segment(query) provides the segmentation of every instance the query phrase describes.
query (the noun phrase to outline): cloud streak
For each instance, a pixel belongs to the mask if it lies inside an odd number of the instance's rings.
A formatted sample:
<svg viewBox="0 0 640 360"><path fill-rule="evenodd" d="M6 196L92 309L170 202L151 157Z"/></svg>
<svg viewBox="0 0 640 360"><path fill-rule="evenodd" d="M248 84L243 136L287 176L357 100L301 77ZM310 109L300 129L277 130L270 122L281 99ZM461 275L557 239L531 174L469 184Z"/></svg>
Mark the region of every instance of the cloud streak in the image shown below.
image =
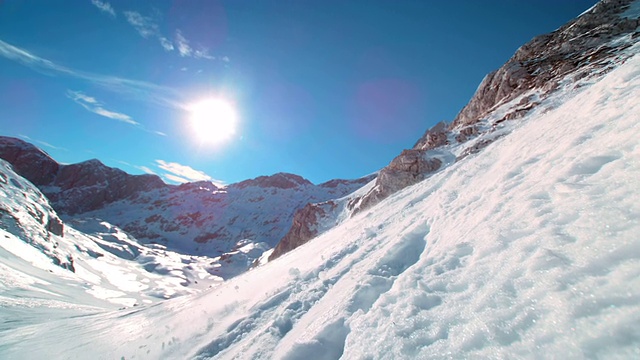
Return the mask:
<svg viewBox="0 0 640 360"><path fill-rule="evenodd" d="M93 97L87 95L79 91L75 91L67 90L66 96L89 111L96 114L110 119L120 121L132 125L139 126L140 124L132 119L129 115L105 109L103 104L97 100Z"/></svg>
<svg viewBox="0 0 640 360"><path fill-rule="evenodd" d="M101 11L113 17L114 18L116 17L116 13L114 9L109 2L105 1L95 0L91 0L91 3L95 6Z"/></svg>
<svg viewBox="0 0 640 360"><path fill-rule="evenodd" d="M180 56L185 57L192 57L200 59L216 60L216 57L209 54L207 49L203 48L195 49L191 46L189 41L186 39L180 30L176 30L175 37L175 42Z"/></svg>
<svg viewBox="0 0 640 360"><path fill-rule="evenodd" d="M143 16L139 13L134 11L125 11L124 15L128 23L133 26L140 35L144 38L148 38L152 36L156 36L160 35L159 27L156 21L150 17Z"/></svg>
<svg viewBox="0 0 640 360"><path fill-rule="evenodd" d="M33 139L26 135L20 134L18 136L28 141L37 143L48 148L61 151L68 151L68 149L50 144L50 143L41 140Z"/></svg>
<svg viewBox="0 0 640 360"><path fill-rule="evenodd" d="M170 52L176 50L181 57L192 57L198 59L216 60L216 57L210 54L207 48L200 46L194 48L178 28L175 33L174 42L163 35L160 29L160 23L161 15L157 11L150 16L146 16L136 11L124 11L123 13L126 20L143 38L148 39L152 38L158 40L161 46L165 51ZM109 2L98 0L91 0L93 4L99 9L115 18L116 12ZM230 58L225 56L218 59L228 64Z"/></svg>
<svg viewBox="0 0 640 360"><path fill-rule="evenodd" d="M205 173L201 171L194 169L189 166L173 162L169 162L162 160L156 160L156 166L166 172L162 176L171 181L181 183L200 181L209 181L220 187L225 186L224 182L214 179Z"/></svg>
<svg viewBox="0 0 640 360"><path fill-rule="evenodd" d="M177 30L175 35L177 47L179 52L180 56L185 57L190 57L193 51L192 50L187 39L183 36L180 30Z"/></svg>
<svg viewBox="0 0 640 360"><path fill-rule="evenodd" d="M83 80L102 87L111 91L128 94L143 100L150 101L160 105L176 108L184 109L183 102L179 93L173 89L147 82L123 78L80 71L57 64L47 59L42 58L25 50L0 40L0 56L8 59L39 72L49 76L62 75Z"/></svg>
<svg viewBox="0 0 640 360"><path fill-rule="evenodd" d="M201 46L196 47L192 46L190 42L178 28L175 32L173 41L163 35L160 29L159 16L147 16L135 11L125 11L124 15L127 21L138 33L142 37L146 39L157 39L164 50L169 52L176 50L181 57L190 57L200 59L214 60L217 58L211 55L207 49ZM228 57L224 56L223 62L228 62Z"/></svg>
<svg viewBox="0 0 640 360"><path fill-rule="evenodd" d="M156 38L165 51L172 51L175 49L173 43L169 39L162 35L157 19L154 17L146 16L134 11L125 11L124 14L127 21L139 34L141 36L146 39L151 38Z"/></svg>

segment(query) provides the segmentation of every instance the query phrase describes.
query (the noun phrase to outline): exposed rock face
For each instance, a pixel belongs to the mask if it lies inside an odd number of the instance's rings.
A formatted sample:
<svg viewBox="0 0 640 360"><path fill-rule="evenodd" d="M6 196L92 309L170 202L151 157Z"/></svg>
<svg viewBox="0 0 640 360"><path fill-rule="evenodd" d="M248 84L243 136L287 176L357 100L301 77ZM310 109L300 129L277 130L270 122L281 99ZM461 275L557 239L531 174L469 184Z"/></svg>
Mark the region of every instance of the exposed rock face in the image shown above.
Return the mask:
<svg viewBox="0 0 640 360"><path fill-rule="evenodd" d="M47 231L48 231L53 234L59 236L63 236L64 232L64 226L62 221L56 216L50 216L48 219L46 226Z"/></svg>
<svg viewBox="0 0 640 360"><path fill-rule="evenodd" d="M448 144L447 128L447 124L443 121L434 126L430 129L426 131L424 135L417 141L413 148L413 149L428 150L432 149Z"/></svg>
<svg viewBox="0 0 640 360"><path fill-rule="evenodd" d="M119 169L107 167L98 160L90 160L81 163L61 166L59 171L50 189L45 188L45 193L57 210L70 215L98 209L109 203L127 198L139 192L168 186L156 175L130 175Z"/></svg>
<svg viewBox="0 0 640 360"><path fill-rule="evenodd" d="M638 19L624 18L620 16L634 0L603 0L586 13L551 33L536 37L516 51L512 58L502 67L486 76L468 104L464 107L451 124L451 129L473 124L482 118L499 104L510 101L531 88L540 88L548 91L556 88L560 80L569 73L576 72L575 76L583 76L587 74L575 71L587 64L594 66L604 66L611 54L619 50L608 44L613 38L635 32L640 23Z"/></svg>
<svg viewBox="0 0 640 360"><path fill-rule="evenodd" d="M324 203L314 204L308 204L304 207L296 212L294 216L292 225L287 233L278 244L269 258L269 261L273 260L290 251L304 244L318 235L318 220L329 212L335 209L337 205L334 201L329 201Z"/></svg>
<svg viewBox="0 0 640 360"><path fill-rule="evenodd" d="M384 199L390 195L406 187L414 184L424 179L428 173L438 170L443 163L439 158L428 157L428 150L418 149L405 150L397 157L393 159L389 165L381 170L377 179L375 187L361 199L355 199L349 206L356 212L366 209Z"/></svg>
<svg viewBox="0 0 640 360"><path fill-rule="evenodd" d="M43 151L32 145L16 138L6 137L0 137L0 157L12 164L15 171L22 176L26 178L36 186L51 184L55 178L59 168L59 164Z"/></svg>
<svg viewBox="0 0 640 360"><path fill-rule="evenodd" d="M478 134L478 129L475 125L471 125L460 129L459 133L455 136L456 141L460 143L465 142L471 137L472 137Z"/></svg>
<svg viewBox="0 0 640 360"><path fill-rule="evenodd" d="M474 144L464 149L464 150L456 159L456 161L459 161L472 154L475 154L479 152L494 142L498 137L494 137L494 138L487 139L483 139L474 143Z"/></svg>
<svg viewBox="0 0 640 360"><path fill-rule="evenodd" d="M273 252L269 257L269 261L273 260L290 251L304 244L328 229L338 224L337 214L344 208L345 199L333 200L317 203L309 203L302 208L297 210L293 218L292 224L285 236L279 241ZM353 180L336 179L328 181L317 186L319 187L329 189L332 194L340 192L341 189L348 188L354 189L367 184L376 178L377 174L372 174L361 178Z"/></svg>
<svg viewBox="0 0 640 360"><path fill-rule="evenodd" d="M319 187L330 188L336 188L340 186L364 185L376 178L377 174L372 174L358 179L352 180L338 179L334 179L318 185Z"/></svg>

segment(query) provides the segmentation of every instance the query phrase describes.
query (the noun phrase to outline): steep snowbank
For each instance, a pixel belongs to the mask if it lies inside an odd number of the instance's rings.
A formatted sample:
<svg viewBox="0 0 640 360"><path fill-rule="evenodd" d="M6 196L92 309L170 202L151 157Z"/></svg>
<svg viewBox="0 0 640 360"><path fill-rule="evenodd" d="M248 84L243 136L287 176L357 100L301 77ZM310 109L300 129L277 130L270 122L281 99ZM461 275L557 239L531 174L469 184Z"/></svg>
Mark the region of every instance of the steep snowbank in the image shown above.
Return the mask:
<svg viewBox="0 0 640 360"><path fill-rule="evenodd" d="M516 358L640 358L640 210L640 123L640 56L635 56L603 79L574 96L547 99L546 113L531 113L508 124L513 130L483 150L392 196L281 258L199 295L179 298L149 307L39 323L0 331L0 353L9 358L95 358L96 353L105 358L270 358L285 359Z"/></svg>

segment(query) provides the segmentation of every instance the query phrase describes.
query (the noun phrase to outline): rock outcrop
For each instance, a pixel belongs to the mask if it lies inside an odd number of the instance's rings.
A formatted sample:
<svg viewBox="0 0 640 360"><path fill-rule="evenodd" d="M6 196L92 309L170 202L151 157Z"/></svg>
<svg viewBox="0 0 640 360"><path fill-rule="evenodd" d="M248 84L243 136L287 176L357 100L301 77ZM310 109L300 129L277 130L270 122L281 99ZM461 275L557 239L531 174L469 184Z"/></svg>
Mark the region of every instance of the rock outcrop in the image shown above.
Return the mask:
<svg viewBox="0 0 640 360"><path fill-rule="evenodd" d="M446 145L449 143L448 139L447 126L446 122L443 121L438 123L431 128L427 130L423 136L417 141L413 148L413 149L426 150L434 149L441 146Z"/></svg>
<svg viewBox="0 0 640 360"><path fill-rule="evenodd" d="M588 11L551 33L538 36L518 49L511 59L499 69L487 75L467 105L461 110L449 128L457 128L472 124L480 120L499 104L508 102L530 89L537 88L552 92L564 77L569 74L578 77L587 76L593 67L604 67L613 55L621 49L610 41L627 33L638 37L636 30L640 24L639 19L620 16L634 0L603 0Z"/></svg>
<svg viewBox="0 0 640 360"><path fill-rule="evenodd" d="M403 151L400 155L392 160L390 164L381 170L376 180L376 185L363 197L359 199L355 199L349 204L349 208L355 213L370 207L394 193L406 187L414 184L424 179L430 173L439 169L443 162L438 158L429 156L428 150L416 149L409 149Z"/></svg>
<svg viewBox="0 0 640 360"><path fill-rule="evenodd" d="M16 172L37 186L47 185L53 182L59 169L60 165L45 152L31 144L16 138L6 137L0 137L0 157L10 163Z"/></svg>
<svg viewBox="0 0 640 360"><path fill-rule="evenodd" d="M285 236L280 240L272 253L269 257L269 261L273 260L290 251L302 245L332 227L336 226L340 222L339 217L339 213L343 210L348 199L336 199L318 203L309 203L295 213L290 227ZM356 189L365 185L376 179L378 174L373 174L354 180L334 179L318 185L318 187L329 189L330 194L334 194L345 188Z"/></svg>
<svg viewBox="0 0 640 360"><path fill-rule="evenodd" d="M377 177L377 173L373 173L375 174L368 175L358 179L353 180L337 179L330 180L317 186L327 188L338 188L342 186L346 186L350 187L359 186L357 185L363 186L373 180Z"/></svg>
<svg viewBox="0 0 640 360"><path fill-rule="evenodd" d="M64 225L62 221L56 216L49 216L45 227L47 231L55 235L59 236L63 236L64 232Z"/></svg>
<svg viewBox="0 0 640 360"><path fill-rule="evenodd" d="M325 216L329 212L334 211L337 205L333 200L321 203L313 204L311 203L300 209L294 214L292 225L287 234L283 237L275 248L273 252L269 257L269 261L273 260L290 251L302 245L315 237L319 234L318 227L318 223L319 219Z"/></svg>

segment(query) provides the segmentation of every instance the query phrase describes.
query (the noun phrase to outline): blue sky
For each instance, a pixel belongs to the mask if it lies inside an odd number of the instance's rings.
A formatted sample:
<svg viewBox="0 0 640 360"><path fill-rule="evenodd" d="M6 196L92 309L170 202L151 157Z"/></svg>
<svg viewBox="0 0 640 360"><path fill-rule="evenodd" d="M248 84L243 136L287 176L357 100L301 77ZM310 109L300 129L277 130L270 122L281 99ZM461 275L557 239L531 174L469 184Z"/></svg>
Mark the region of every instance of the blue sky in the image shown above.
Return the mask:
<svg viewBox="0 0 640 360"><path fill-rule="evenodd" d="M472 95L484 75L502 65L518 47L536 35L552 31L594 4L596 0L484 1L267 0L201 1L0 0L0 135L20 137L39 146L60 162L72 163L95 158L133 174L153 172L170 182L206 179L227 183L279 172L294 172L316 183L336 178L357 178L384 167L405 148L410 148L426 129L442 120L451 121ZM205 98L223 98L235 106L239 121L235 134L224 143L212 145L200 142L189 123L188 105Z"/></svg>

